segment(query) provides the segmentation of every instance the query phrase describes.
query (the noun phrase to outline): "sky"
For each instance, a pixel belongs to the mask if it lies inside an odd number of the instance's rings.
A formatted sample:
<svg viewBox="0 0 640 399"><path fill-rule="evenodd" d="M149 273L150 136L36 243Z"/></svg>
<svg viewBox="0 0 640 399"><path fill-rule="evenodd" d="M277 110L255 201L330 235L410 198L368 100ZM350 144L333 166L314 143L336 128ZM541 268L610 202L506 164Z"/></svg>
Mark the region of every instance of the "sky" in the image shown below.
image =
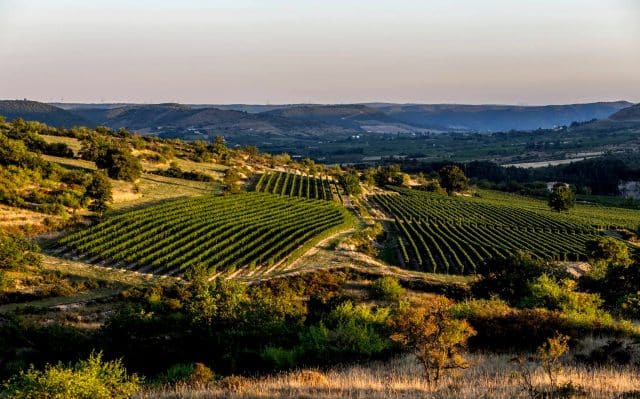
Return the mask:
<svg viewBox="0 0 640 399"><path fill-rule="evenodd" d="M640 101L640 0L387 0L215 0L207 1L185 0L0 0L0 99L29 99L51 102L130 102L147 103L170 102L219 104L232 103L278 104L283 103L312 103L391 102L446 103L555 104L618 100Z"/></svg>

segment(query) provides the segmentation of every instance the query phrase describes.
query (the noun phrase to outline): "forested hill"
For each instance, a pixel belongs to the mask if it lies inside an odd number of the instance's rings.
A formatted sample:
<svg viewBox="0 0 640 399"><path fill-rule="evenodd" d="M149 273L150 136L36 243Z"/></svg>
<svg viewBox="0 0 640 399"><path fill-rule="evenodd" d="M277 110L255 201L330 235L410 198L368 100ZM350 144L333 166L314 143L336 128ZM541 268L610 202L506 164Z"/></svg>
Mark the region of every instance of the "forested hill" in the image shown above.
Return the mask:
<svg viewBox="0 0 640 399"><path fill-rule="evenodd" d="M92 123L81 116L60 108L44 103L26 100L0 100L0 116L4 116L8 120L19 118L36 121L59 127L68 127L84 125L89 125Z"/></svg>

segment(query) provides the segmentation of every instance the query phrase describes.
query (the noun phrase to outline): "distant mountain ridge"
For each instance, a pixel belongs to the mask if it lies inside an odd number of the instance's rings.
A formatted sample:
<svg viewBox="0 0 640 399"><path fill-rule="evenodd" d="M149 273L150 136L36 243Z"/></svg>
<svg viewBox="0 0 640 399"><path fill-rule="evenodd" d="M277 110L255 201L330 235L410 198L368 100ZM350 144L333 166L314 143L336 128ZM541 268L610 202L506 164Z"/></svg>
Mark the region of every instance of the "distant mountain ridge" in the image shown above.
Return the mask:
<svg viewBox="0 0 640 399"><path fill-rule="evenodd" d="M161 104L47 104L30 101L16 100L0 101L0 114L12 119L18 117L40 121L56 126L87 125L91 126L104 125L114 128L124 127L146 134L158 134L163 131L170 131L177 137L189 130L199 129L209 133L232 135L250 134L255 135L297 135L319 137L332 134L355 135L362 133L415 133L429 131L469 131L488 132L547 128L595 119L613 121L635 111L621 111L634 105L625 101L539 106L439 104L399 104L385 103L351 104L294 104L270 105L232 104L228 105L184 104L169 103ZM622 116L613 116L620 111Z"/></svg>
<svg viewBox="0 0 640 399"><path fill-rule="evenodd" d="M404 123L418 125L428 124L446 127L452 129L460 129L489 132L515 130L534 130L540 128L551 128L562 125L568 125L575 121L584 121L607 118L614 113L633 104L625 101L603 102L582 104L531 106L497 105L468 105L446 104L424 105L381 105L376 108L393 118Z"/></svg>
<svg viewBox="0 0 640 399"><path fill-rule="evenodd" d="M8 120L19 118L32 121L38 121L49 125L63 127L70 127L84 125L91 125L90 121L76 114L48 104L29 100L0 100L0 115L3 116Z"/></svg>

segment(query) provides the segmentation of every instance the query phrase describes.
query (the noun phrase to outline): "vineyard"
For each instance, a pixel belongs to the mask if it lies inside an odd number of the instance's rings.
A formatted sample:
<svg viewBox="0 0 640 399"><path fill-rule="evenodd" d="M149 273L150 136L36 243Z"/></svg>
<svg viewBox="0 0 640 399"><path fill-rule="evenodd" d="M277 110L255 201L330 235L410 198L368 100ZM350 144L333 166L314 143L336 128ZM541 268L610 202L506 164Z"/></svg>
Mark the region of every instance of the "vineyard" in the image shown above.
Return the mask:
<svg viewBox="0 0 640 399"><path fill-rule="evenodd" d="M261 193L245 193L231 196L207 196L174 201L164 204L132 211L113 217L97 225L62 238L59 242L62 252L81 255L90 261L143 272L173 275L180 274L196 265L206 268L211 275L222 273L231 274L240 270L263 273L283 267L317 242L352 223L352 216L343 208L330 202L284 197Z"/></svg>
<svg viewBox="0 0 640 399"><path fill-rule="evenodd" d="M520 250L526 250L538 257L546 259L579 261L585 258L585 242L596 237L600 233L592 227L526 209L468 198L455 198L429 193L397 188L398 193L374 195L370 198L392 217L399 234L398 243L403 263L425 271L458 274L473 273L482 262L490 258L506 256Z"/></svg>
<svg viewBox="0 0 640 399"><path fill-rule="evenodd" d="M307 175L302 175L284 172L266 172L259 177L254 189L257 192L262 192L297 197L302 197L310 199L329 200L339 199L336 182L328 179L328 177L319 177Z"/></svg>

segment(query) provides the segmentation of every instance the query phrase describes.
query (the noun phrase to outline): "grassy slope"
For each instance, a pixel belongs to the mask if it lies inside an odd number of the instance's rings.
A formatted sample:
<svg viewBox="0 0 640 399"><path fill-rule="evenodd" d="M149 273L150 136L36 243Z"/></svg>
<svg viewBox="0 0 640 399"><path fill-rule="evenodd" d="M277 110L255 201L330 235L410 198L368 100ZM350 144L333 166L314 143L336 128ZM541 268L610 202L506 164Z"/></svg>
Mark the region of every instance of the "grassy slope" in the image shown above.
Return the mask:
<svg viewBox="0 0 640 399"><path fill-rule="evenodd" d="M113 188L113 200L112 209L118 210L148 205L162 201L172 199L210 194L220 193L220 184L216 182L201 182L161 176L148 173L143 173L137 185L129 182L111 180ZM95 163L88 161L43 155L43 158L70 169L80 168L90 170L96 170ZM224 166L212 164L203 164L199 166L202 170L222 170ZM196 163L188 161L181 161L183 165L194 167ZM149 168L145 164L145 169Z"/></svg>

